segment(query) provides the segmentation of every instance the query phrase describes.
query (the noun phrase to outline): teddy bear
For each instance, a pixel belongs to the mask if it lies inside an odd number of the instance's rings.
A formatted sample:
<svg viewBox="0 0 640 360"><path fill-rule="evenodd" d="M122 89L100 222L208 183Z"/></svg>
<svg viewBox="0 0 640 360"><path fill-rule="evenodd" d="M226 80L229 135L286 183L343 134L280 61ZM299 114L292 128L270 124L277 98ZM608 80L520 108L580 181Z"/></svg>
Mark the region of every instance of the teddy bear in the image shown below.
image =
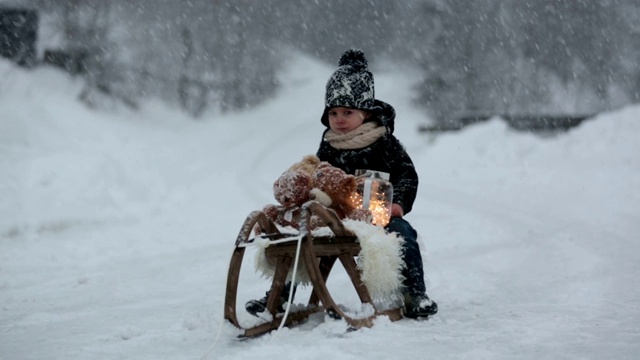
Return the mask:
<svg viewBox="0 0 640 360"><path fill-rule="evenodd" d="M340 169L331 165L327 162L322 162L314 155L307 155L300 161L292 165L276 179L273 186L274 196L279 204L268 204L262 209L266 216L278 225L299 229L299 224L301 217L301 207L307 200L314 200L335 211L340 220L346 218L371 222L371 211L359 209L352 205L350 197L355 190L357 185L356 178ZM326 226L318 216L313 215L310 220L310 229Z"/></svg>
<svg viewBox="0 0 640 360"><path fill-rule="evenodd" d="M340 219L349 219L358 220L371 223L372 219L371 211L358 208L354 204L351 198L356 191L357 183L355 176L348 174L341 169L333 166L327 162L320 162L313 173L312 178L313 187L310 191L310 198L335 211ZM312 219L312 227L320 226L316 219Z"/></svg>
<svg viewBox="0 0 640 360"><path fill-rule="evenodd" d="M313 185L311 176L321 161L316 155L306 155L299 161L293 164L276 179L273 185L274 196L279 205L271 204L266 205L263 210L267 217L279 225L284 226L289 226L298 229L301 216L301 207L306 201L310 200L310 191Z"/></svg>
<svg viewBox="0 0 640 360"><path fill-rule="evenodd" d="M310 175L300 171L293 171L287 170L274 182L273 186L274 196L279 205L269 204L263 207L263 211L267 217L277 224L283 226L289 226L298 229L298 224L301 217L301 206L308 200L312 184Z"/></svg>

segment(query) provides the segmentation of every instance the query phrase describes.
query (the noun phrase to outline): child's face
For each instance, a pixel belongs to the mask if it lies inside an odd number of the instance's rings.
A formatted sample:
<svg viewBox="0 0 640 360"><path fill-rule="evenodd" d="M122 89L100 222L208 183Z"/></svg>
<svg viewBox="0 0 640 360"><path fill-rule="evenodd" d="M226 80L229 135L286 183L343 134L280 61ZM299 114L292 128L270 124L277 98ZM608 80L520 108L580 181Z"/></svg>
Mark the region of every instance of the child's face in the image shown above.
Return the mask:
<svg viewBox="0 0 640 360"><path fill-rule="evenodd" d="M330 129L339 134L344 134L354 129L363 124L364 120L370 115L366 111L343 107L334 107L329 110L328 114Z"/></svg>

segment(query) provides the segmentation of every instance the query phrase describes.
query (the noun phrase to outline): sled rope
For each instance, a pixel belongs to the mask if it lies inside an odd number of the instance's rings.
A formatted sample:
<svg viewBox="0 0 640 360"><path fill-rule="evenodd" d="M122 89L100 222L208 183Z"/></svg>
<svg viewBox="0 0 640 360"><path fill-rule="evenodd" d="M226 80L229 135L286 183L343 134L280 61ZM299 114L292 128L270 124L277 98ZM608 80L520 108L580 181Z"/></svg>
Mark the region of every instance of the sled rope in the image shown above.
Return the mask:
<svg viewBox="0 0 640 360"><path fill-rule="evenodd" d="M293 295L294 291L289 291L288 299L287 304L284 315L280 324L269 341L270 344L276 336L284 326L290 311L291 305L292 300L293 302ZM297 237L297 243L296 252L294 260L293 272L292 274L291 281L292 287L295 286L295 277L299 261L301 245L302 240L304 236L299 234Z"/></svg>
<svg viewBox="0 0 640 360"><path fill-rule="evenodd" d="M201 358L201 360L206 360L211 352L215 347L218 341L221 334L222 328L224 322L224 318L221 322L220 320L220 324L218 328L217 333L214 339L214 340L206 352Z"/></svg>
<svg viewBox="0 0 640 360"><path fill-rule="evenodd" d="M221 334L223 326L223 324L225 320L223 318L220 322L216 335L213 341L203 356L202 356L200 360L205 360L207 359L209 355L215 347L216 346ZM229 263L228 267L232 266L231 265L231 261L229 261Z"/></svg>

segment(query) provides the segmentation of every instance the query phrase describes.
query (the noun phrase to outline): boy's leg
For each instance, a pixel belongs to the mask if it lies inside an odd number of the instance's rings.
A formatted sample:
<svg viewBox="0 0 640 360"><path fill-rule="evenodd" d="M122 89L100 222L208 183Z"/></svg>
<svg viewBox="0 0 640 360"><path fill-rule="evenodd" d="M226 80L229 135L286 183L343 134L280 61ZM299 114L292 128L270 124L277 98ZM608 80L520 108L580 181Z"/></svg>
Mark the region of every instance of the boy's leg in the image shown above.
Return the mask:
<svg viewBox="0 0 640 360"><path fill-rule="evenodd" d="M424 274L422 258L417 240L417 232L407 221L399 217L393 217L390 222L386 227L388 231L397 233L404 239L403 250L403 260L406 266L403 270L403 275L405 279L403 283L406 290L412 295L416 295L425 293L426 289L424 281Z"/></svg>
<svg viewBox="0 0 640 360"><path fill-rule="evenodd" d="M424 274L423 263L417 238L417 232L407 221L399 217L393 217L390 222L386 227L388 231L397 233L404 239L403 250L403 260L405 264L405 269L403 269L404 283L403 281L405 296L406 316L411 317L419 317L432 315L437 312L437 304L428 298L426 292L426 288L424 280Z"/></svg>
<svg viewBox="0 0 640 360"><path fill-rule="evenodd" d="M264 297L260 299L256 300L249 300L245 305L245 310L252 315L257 316L258 313L264 312L266 308L269 295L269 291L267 291ZM281 294L280 301L278 307L276 311L279 313L284 312L283 304L288 300L289 295L290 291L293 291L293 296L295 296L296 286L292 286L291 282L287 282L284 286Z"/></svg>

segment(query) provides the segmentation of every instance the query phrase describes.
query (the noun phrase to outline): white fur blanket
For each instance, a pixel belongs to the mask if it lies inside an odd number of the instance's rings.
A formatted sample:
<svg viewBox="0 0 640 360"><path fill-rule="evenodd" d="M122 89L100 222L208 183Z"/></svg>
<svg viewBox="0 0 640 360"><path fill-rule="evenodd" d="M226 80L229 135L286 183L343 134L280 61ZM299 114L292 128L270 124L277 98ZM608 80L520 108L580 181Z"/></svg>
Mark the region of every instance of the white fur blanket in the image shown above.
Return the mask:
<svg viewBox="0 0 640 360"><path fill-rule="evenodd" d="M405 266L401 256L403 239L394 233L387 233L383 228L360 221L350 220L343 220L345 227L355 233L361 246L361 251L357 259L357 266L360 271L363 282L368 289L373 299L377 301L384 300L394 300L398 298L403 279L402 270ZM256 271L268 278L272 278L275 273L275 263L270 262L264 254L265 248L269 246L270 240L258 238L253 242L256 246L255 263ZM311 283L308 273L302 261L298 261L298 270L295 277L295 283L307 285ZM313 231L314 236L330 235L333 233L327 228L321 228ZM289 272L288 281L292 276L292 271Z"/></svg>

